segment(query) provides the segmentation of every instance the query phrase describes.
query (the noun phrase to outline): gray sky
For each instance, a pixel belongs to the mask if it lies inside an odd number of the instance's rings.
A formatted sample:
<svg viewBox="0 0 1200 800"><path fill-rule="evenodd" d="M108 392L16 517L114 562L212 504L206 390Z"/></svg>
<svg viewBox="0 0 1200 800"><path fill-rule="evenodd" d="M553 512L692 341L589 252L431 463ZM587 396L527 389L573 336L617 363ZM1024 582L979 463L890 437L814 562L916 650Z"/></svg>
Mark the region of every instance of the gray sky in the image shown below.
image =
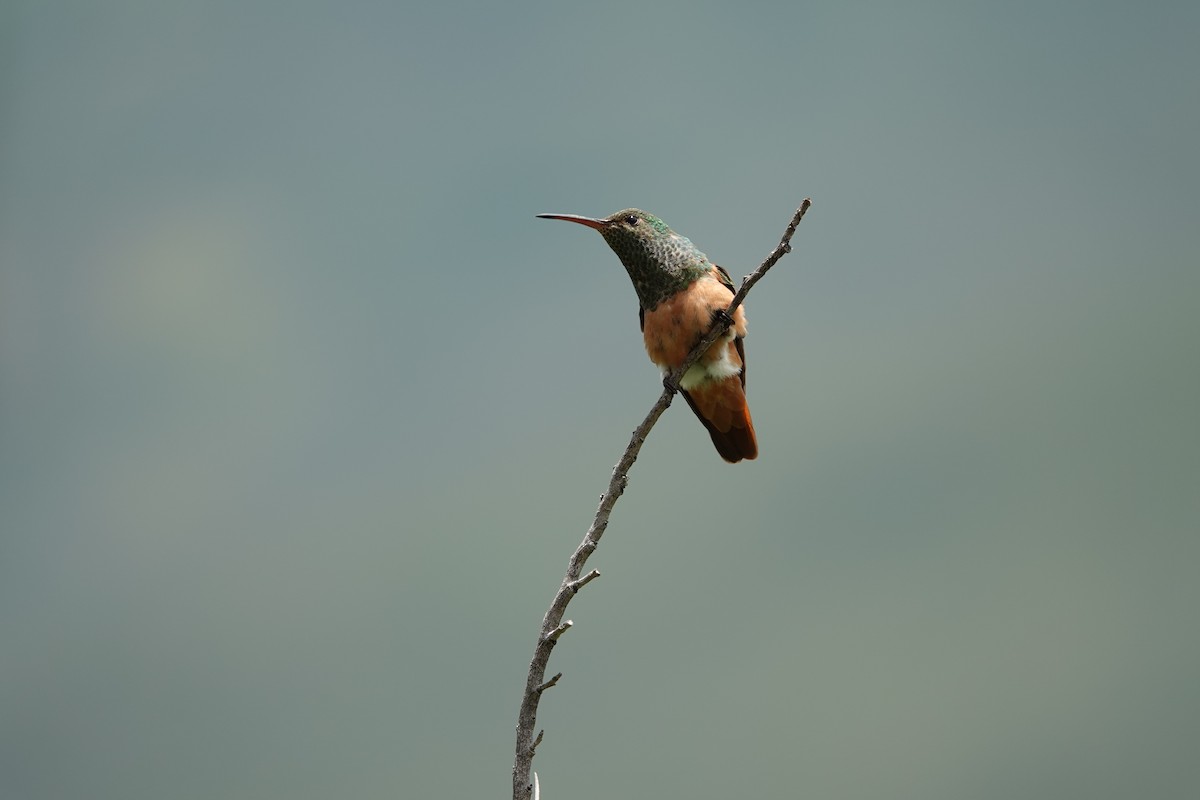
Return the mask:
<svg viewBox="0 0 1200 800"><path fill-rule="evenodd" d="M544 210L602 215L630 205L652 210L738 277L768 253L804 195L815 201L790 254L749 298L748 388L762 456L728 467L681 402L655 428L593 564L604 572L570 608L576 625L551 660L566 675L541 705L546 737L536 762L546 797L1128 798L1194 796L1200 789L1200 644L1194 615L1200 602L1199 231L1193 213L1200 168L1200 8L1193 3L440 3L9 3L0 14L0 796L18 798L505 797L519 693L539 622L625 441L661 388L637 333L635 296L618 262L595 233L533 218Z"/></svg>

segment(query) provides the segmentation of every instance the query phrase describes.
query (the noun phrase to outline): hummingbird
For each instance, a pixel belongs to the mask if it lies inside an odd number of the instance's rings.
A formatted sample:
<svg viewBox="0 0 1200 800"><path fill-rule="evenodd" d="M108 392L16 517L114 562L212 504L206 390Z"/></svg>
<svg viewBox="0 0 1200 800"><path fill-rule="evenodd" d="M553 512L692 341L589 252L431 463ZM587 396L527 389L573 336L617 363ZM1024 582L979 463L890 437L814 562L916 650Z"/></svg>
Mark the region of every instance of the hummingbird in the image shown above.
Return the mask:
<svg viewBox="0 0 1200 800"><path fill-rule="evenodd" d="M680 366L719 315L724 314L735 293L728 272L712 262L688 239L673 231L659 217L631 207L601 219L569 214L541 214L537 217L578 223L597 230L620 259L632 280L639 302L639 321L649 359L667 375ZM744 309L740 305L733 313L731 326L680 379L678 389L708 432L720 456L730 463L757 457L756 437L744 391L746 378L743 340L747 331Z"/></svg>

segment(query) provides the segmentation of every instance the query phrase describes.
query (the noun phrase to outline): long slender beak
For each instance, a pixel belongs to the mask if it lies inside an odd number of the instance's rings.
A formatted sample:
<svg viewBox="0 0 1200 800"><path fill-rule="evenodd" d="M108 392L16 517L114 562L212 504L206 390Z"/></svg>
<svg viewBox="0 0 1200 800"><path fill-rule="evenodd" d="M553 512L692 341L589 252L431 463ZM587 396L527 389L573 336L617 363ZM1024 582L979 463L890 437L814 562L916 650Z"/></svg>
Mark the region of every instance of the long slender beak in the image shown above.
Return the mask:
<svg viewBox="0 0 1200 800"><path fill-rule="evenodd" d="M578 215L566 214L538 214L537 217L542 218L568 221L573 222L587 226L597 230L601 230L608 225L608 221L604 219L598 219Z"/></svg>

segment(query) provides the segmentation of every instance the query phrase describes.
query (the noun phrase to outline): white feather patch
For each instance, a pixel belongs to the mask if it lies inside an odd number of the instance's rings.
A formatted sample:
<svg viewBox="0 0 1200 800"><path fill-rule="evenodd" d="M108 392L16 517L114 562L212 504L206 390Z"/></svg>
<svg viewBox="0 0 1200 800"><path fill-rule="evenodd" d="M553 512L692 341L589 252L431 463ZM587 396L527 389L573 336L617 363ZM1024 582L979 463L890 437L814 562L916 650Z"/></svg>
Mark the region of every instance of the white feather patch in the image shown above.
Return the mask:
<svg viewBox="0 0 1200 800"><path fill-rule="evenodd" d="M708 382L719 381L739 374L740 366L731 359L728 341L734 337L730 335L717 342L721 347L721 357L708 364L698 363L689 368L680 381L680 387L689 391Z"/></svg>

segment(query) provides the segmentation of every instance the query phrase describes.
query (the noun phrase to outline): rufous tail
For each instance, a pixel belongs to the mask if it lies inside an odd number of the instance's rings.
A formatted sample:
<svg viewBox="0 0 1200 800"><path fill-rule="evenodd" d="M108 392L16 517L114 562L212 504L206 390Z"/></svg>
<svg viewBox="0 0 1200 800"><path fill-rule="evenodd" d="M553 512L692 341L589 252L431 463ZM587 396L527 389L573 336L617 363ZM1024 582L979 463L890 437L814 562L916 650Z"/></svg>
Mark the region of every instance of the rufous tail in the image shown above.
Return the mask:
<svg viewBox="0 0 1200 800"><path fill-rule="evenodd" d="M733 463L746 459L755 459L758 453L755 433L742 384L738 376L731 376L723 380L710 382L681 392L691 408L707 429L718 452L724 460Z"/></svg>

